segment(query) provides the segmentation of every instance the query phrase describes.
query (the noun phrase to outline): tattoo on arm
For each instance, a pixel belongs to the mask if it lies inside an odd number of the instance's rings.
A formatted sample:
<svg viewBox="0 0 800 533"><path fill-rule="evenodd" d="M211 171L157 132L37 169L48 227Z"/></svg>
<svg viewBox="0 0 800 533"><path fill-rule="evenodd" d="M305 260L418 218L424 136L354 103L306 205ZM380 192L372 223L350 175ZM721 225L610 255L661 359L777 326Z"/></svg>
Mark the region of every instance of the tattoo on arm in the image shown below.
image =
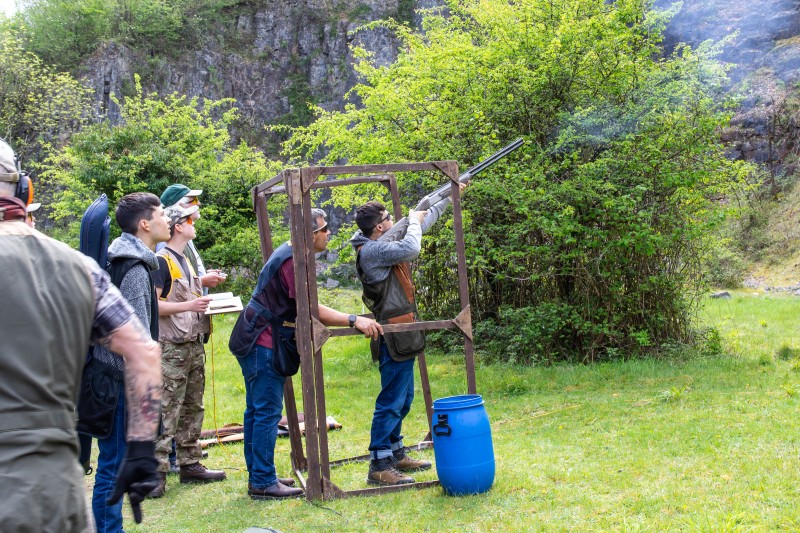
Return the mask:
<svg viewBox="0 0 800 533"><path fill-rule="evenodd" d="M160 401L162 389L162 382L159 345L150 338L149 331L145 330L137 318L130 321L109 336L111 350L123 356L125 360L125 381L128 417L128 440L147 440L154 439L160 417Z"/></svg>
<svg viewBox="0 0 800 533"><path fill-rule="evenodd" d="M161 403L160 399L161 391L161 387L154 384L147 384L143 394L138 395L138 405L131 405L128 412L129 420L129 426L135 427L139 427L143 424L147 425L158 424L161 414ZM134 391L136 380L134 379L127 382L127 389L129 393L133 393L133 397L137 396Z"/></svg>

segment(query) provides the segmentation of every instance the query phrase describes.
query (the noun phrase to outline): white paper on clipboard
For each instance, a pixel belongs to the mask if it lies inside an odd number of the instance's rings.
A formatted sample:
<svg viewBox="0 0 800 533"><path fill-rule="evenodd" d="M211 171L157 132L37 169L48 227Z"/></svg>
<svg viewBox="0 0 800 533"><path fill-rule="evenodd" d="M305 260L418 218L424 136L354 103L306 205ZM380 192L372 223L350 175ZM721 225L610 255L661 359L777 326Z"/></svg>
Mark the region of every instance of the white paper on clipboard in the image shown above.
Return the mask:
<svg viewBox="0 0 800 533"><path fill-rule="evenodd" d="M207 315L211 315L235 312L239 312L243 309L243 305L240 296L235 296L231 293L220 293L218 294L208 294L213 298L209 303L209 305L205 313Z"/></svg>

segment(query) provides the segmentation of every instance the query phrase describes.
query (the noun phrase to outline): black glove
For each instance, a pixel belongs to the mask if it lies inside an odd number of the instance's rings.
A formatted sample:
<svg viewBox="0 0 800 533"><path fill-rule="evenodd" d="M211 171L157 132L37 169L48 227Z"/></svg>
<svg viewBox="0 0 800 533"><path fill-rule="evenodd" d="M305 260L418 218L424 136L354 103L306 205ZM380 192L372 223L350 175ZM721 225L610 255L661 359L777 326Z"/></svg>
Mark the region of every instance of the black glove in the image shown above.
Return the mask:
<svg viewBox="0 0 800 533"><path fill-rule="evenodd" d="M127 491L135 520L137 524L142 522L142 513L140 505L144 498L158 486L160 478L157 473L158 462L155 458L155 443L151 441L128 441L126 455L117 474L114 491L107 501L109 505L116 504Z"/></svg>

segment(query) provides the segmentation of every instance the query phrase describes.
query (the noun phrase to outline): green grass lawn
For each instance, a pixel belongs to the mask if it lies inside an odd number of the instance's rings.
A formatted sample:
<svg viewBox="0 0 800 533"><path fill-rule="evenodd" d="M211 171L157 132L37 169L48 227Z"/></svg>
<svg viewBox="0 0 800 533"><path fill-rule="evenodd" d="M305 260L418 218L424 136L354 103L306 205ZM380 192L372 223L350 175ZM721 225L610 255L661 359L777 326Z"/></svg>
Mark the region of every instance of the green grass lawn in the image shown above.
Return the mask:
<svg viewBox="0 0 800 533"><path fill-rule="evenodd" d="M735 294L731 300L709 300L701 316L704 323L718 328L729 355L709 357L691 355L584 366L563 365L535 368L482 364L478 353L477 383L491 421L497 473L493 489L482 496L448 497L439 487L373 497L309 503L304 500L257 502L246 497L246 473L241 443L211 448L207 466L227 470L227 481L209 485L183 485L171 474L165 498L144 503L145 523L135 526L126 507L126 531L201 532L243 531L251 526L272 527L285 531L664 531L741 531L800 530L800 425L797 414L800 401L800 368L794 348L800 348L800 297ZM366 453L372 409L380 378L371 362L366 339L344 338L328 342L324 350L327 410L345 427L329 434L331 460ZM240 421L245 402L240 368L226 348L231 316L215 318L214 352L208 347L205 428ZM433 398L466 393L462 355L428 355ZM365 488L366 462L332 469L333 482L345 489ZM408 443L417 442L427 431L419 382L418 395L404 429ZM289 475L289 439L279 439L275 455L280 475ZM320 296L334 299L345 310L361 311L348 293ZM415 476L419 480L436 479L434 470ZM432 450L419 455L433 460Z"/></svg>

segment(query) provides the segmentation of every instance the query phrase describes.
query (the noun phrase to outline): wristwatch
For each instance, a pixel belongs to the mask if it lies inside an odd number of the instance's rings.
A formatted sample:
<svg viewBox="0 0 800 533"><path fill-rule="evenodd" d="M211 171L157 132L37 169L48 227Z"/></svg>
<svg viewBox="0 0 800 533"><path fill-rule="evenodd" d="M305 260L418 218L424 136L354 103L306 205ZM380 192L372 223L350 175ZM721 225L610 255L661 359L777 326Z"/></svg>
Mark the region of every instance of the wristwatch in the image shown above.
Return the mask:
<svg viewBox="0 0 800 533"><path fill-rule="evenodd" d="M353 314L352 314L348 316L349 323L349 327L353 328L355 325L357 318L357 316Z"/></svg>

